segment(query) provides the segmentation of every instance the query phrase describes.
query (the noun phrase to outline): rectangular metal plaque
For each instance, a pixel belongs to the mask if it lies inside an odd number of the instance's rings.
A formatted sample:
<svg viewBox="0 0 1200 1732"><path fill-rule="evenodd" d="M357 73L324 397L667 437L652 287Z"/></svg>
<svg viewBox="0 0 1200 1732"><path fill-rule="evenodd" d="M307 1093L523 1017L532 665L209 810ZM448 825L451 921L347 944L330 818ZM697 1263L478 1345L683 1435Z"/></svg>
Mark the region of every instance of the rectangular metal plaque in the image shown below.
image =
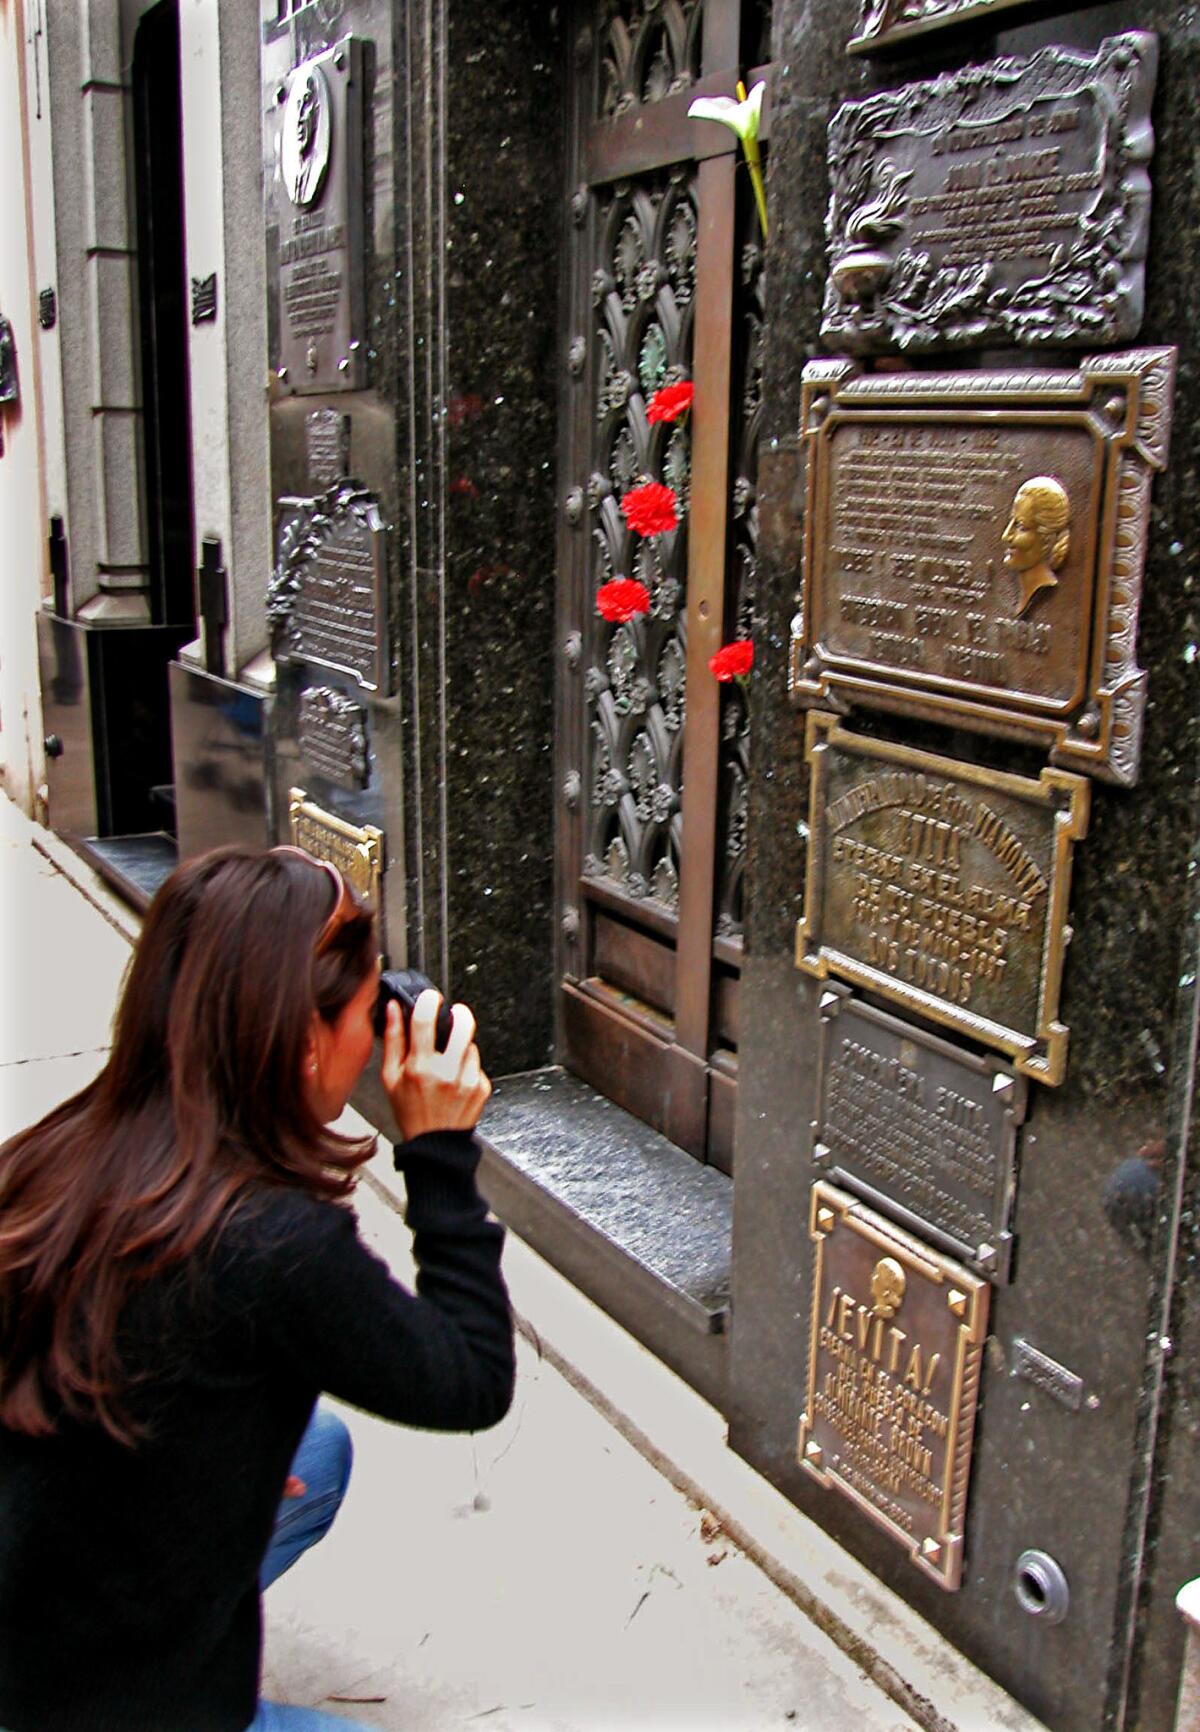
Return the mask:
<svg viewBox="0 0 1200 1732"><path fill-rule="evenodd" d="M810 823L805 913L797 928L796 965L821 978L832 974L1012 1057L1019 1071L1051 1086L1062 1083L1069 1032L1057 1016L1069 929L1067 919L1073 846L1087 831L1090 783L1061 770L1045 769L1037 781L850 734L830 715L814 711L808 716L807 755L811 770Z"/></svg>
<svg viewBox="0 0 1200 1732"><path fill-rule="evenodd" d="M835 349L853 354L994 344L1102 345L1135 337L1141 322L1151 189L1146 166L1154 147L1149 115L1157 66L1157 39L1133 30L1104 40L1092 55L1050 45L1026 58L1003 58L845 103L831 121L828 140L831 198L827 218L829 269L821 335Z"/></svg>
<svg viewBox="0 0 1200 1732"><path fill-rule="evenodd" d="M366 787L368 778L367 713L364 707L331 687L308 687L300 693L298 719L298 742L302 759L309 769L344 787L361 790Z"/></svg>
<svg viewBox="0 0 1200 1732"><path fill-rule="evenodd" d="M1011 1376L1032 1383L1074 1413L1082 1410L1084 1399L1084 1383L1079 1376L1020 1337L1015 1337L1012 1344Z"/></svg>
<svg viewBox="0 0 1200 1732"><path fill-rule="evenodd" d="M392 690L392 674L387 585L386 529L374 496L349 482L317 498L292 497L281 499L276 564L268 594L267 611L272 630L272 650L277 659L293 659L351 676L367 692L386 694Z"/></svg>
<svg viewBox="0 0 1200 1732"><path fill-rule="evenodd" d="M383 834L375 825L356 826L310 801L304 788L294 787L289 790L289 825L291 842L316 858L331 860L366 907L376 914L381 911L381 883L384 867Z"/></svg>
<svg viewBox="0 0 1200 1732"><path fill-rule="evenodd" d="M860 14L855 34L846 46L849 53L861 54L907 44L914 38L944 27L970 23L986 24L1002 13L1007 14L1018 7L1031 5L1032 0L861 0Z"/></svg>
<svg viewBox="0 0 1200 1732"><path fill-rule="evenodd" d="M1147 680L1135 657L1152 474L1166 464L1176 351L1152 349L1088 357L1077 371L913 372L863 375L853 362L820 359L804 367L801 422L806 461L803 599L792 626L790 690L799 704L863 704L1048 745L1052 761L1129 786L1138 772Z"/></svg>
<svg viewBox="0 0 1200 1732"><path fill-rule="evenodd" d="M277 260L279 311L279 350L275 366L277 390L284 394L355 390L367 384L363 250L363 43L348 36L329 49L301 62L268 95L268 161L273 164L279 220Z"/></svg>
<svg viewBox="0 0 1200 1732"><path fill-rule="evenodd" d="M816 1244L807 1399L799 1427L799 1461L822 1485L841 1492L907 1549L910 1559L947 1591L961 1584L966 1507L981 1360L991 1295L987 1283L879 1217L850 1195L819 1181L811 1192L810 1234Z"/></svg>
<svg viewBox="0 0 1200 1732"><path fill-rule="evenodd" d="M316 490L323 490L343 480L349 472L351 417L340 410L319 408L305 414L305 436L309 485Z"/></svg>
<svg viewBox="0 0 1200 1732"><path fill-rule="evenodd" d="M822 994L817 1116L813 1124L813 1162L826 1176L993 1281L1007 1283L1010 1277L1016 1132L1025 1115L1027 1084L997 1059L979 1057L888 1013L856 1000L844 987L830 984Z"/></svg>

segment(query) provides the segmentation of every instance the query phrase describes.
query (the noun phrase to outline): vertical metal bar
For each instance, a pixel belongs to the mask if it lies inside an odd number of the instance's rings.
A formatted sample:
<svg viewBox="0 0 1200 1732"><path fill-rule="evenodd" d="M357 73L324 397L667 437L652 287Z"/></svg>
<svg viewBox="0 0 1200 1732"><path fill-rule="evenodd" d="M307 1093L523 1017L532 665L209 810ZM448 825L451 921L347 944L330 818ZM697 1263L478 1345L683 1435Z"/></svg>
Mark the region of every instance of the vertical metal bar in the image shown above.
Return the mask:
<svg viewBox="0 0 1200 1732"><path fill-rule="evenodd" d="M693 377L695 386L689 526L687 692L683 751L682 852L676 972L676 1039L679 1047L701 1059L707 1057L710 994L720 710L719 688L707 665L722 641L728 520L729 448L736 158L724 156L706 160L699 168Z"/></svg>

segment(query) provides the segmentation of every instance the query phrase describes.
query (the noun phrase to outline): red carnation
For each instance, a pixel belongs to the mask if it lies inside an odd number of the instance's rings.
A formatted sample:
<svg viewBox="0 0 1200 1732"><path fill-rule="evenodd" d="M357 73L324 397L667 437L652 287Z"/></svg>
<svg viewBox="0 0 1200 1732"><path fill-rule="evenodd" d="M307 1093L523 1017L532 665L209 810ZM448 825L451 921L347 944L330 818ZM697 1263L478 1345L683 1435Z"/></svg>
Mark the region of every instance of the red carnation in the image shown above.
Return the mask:
<svg viewBox="0 0 1200 1732"><path fill-rule="evenodd" d="M675 529L678 521L676 496L672 489L658 482L652 481L630 490L621 501L621 510L631 528L642 536L654 536Z"/></svg>
<svg viewBox="0 0 1200 1732"><path fill-rule="evenodd" d="M664 386L655 392L646 408L647 421L652 424L659 422L674 422L692 406L694 398L694 387L690 380Z"/></svg>
<svg viewBox="0 0 1200 1732"><path fill-rule="evenodd" d="M650 597L646 586L639 581L621 578L606 583L596 592L596 608L604 619L612 623L623 623L640 614L649 613Z"/></svg>
<svg viewBox="0 0 1200 1732"><path fill-rule="evenodd" d="M718 681L725 682L747 675L753 665L754 655L753 643L749 640L737 640L723 647L709 659L709 668Z"/></svg>

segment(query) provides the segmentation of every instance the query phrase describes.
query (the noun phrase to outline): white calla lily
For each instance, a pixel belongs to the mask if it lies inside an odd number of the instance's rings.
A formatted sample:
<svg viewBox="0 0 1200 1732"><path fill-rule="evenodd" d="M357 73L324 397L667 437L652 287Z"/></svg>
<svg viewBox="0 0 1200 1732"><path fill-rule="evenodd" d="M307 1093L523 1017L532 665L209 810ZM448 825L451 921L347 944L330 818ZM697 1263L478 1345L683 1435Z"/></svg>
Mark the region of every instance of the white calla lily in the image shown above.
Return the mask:
<svg viewBox="0 0 1200 1732"><path fill-rule="evenodd" d="M766 93L766 82L759 80L747 94L744 84L738 82L738 99L727 96L703 97L695 99L688 108L689 118L715 121L730 128L740 140L752 179L764 240L767 234L767 216L758 139L763 101Z"/></svg>

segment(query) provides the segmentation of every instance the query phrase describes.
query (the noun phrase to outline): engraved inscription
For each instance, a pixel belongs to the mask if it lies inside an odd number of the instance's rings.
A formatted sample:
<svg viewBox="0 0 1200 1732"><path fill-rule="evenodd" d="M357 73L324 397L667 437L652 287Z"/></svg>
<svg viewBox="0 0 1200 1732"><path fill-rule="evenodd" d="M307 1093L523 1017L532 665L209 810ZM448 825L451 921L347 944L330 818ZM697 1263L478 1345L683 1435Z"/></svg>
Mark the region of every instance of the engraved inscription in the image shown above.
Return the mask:
<svg viewBox="0 0 1200 1732"><path fill-rule="evenodd" d="M1053 759L1127 784L1136 777L1145 678L1133 657L1145 536L1138 513L1169 428L1174 351L1144 351L1087 359L1079 372L859 374L852 362L817 361L805 367L802 406L807 485L803 607L793 627L791 691L801 703L846 698L1050 743ZM1107 649L1095 655L1097 630Z"/></svg>
<svg viewBox="0 0 1200 1732"><path fill-rule="evenodd" d="M1012 1376L1032 1383L1073 1412L1079 1412L1083 1406L1084 1386L1080 1377L1018 1336L1013 1342Z"/></svg>
<svg viewBox="0 0 1200 1732"><path fill-rule="evenodd" d="M386 531L374 498L349 482L318 498L283 500L277 560L266 608L273 627L272 648L276 658L300 660L353 676L365 690L387 693L392 683L386 588Z"/></svg>
<svg viewBox="0 0 1200 1732"><path fill-rule="evenodd" d="M797 964L820 977L832 972L1013 1056L1022 1071L1051 1084L1062 1081L1068 1032L1056 1019L1067 933L1066 920L1072 843L1086 832L1089 785L1079 778L1047 769L1038 782L850 735L829 715L809 715L808 754L812 768L809 867L805 916L798 928Z"/></svg>
<svg viewBox="0 0 1200 1732"><path fill-rule="evenodd" d="M852 999L844 988L832 987L821 998L822 1038L813 1155L827 1175L995 1280L1007 1281L1011 1246L1009 1220L1015 1188L1014 1155L1016 1129L1025 1114L1026 1084L996 1060L979 1058L878 1009Z"/></svg>
<svg viewBox="0 0 1200 1732"><path fill-rule="evenodd" d="M305 418L307 455L310 484L315 488L323 488L341 480L348 474L351 424L351 417L337 410L317 409L308 413Z"/></svg>
<svg viewBox="0 0 1200 1732"><path fill-rule="evenodd" d="M298 733L301 756L310 769L345 787L363 789L368 782L367 721L365 708L330 687L310 687L300 693Z"/></svg>
<svg viewBox="0 0 1200 1732"><path fill-rule="evenodd" d="M967 1493L982 1344L987 1330L988 1284L890 1224L841 1191L819 1182L812 1192L810 1233L816 1245L807 1401L799 1426L799 1461L822 1485L841 1491L906 1547L911 1560L948 1590L960 1586Z"/></svg>
<svg viewBox="0 0 1200 1732"><path fill-rule="evenodd" d="M856 353L999 341L1058 344L1115 341L1135 335L1141 320L1150 190L1146 168L1153 142L1148 118L1157 64L1157 43L1149 33L1133 32L1106 39L1092 56L1048 46L1027 59L1005 58L844 104L829 126L829 158L832 192L827 222L830 262L822 334L839 348Z"/></svg>

